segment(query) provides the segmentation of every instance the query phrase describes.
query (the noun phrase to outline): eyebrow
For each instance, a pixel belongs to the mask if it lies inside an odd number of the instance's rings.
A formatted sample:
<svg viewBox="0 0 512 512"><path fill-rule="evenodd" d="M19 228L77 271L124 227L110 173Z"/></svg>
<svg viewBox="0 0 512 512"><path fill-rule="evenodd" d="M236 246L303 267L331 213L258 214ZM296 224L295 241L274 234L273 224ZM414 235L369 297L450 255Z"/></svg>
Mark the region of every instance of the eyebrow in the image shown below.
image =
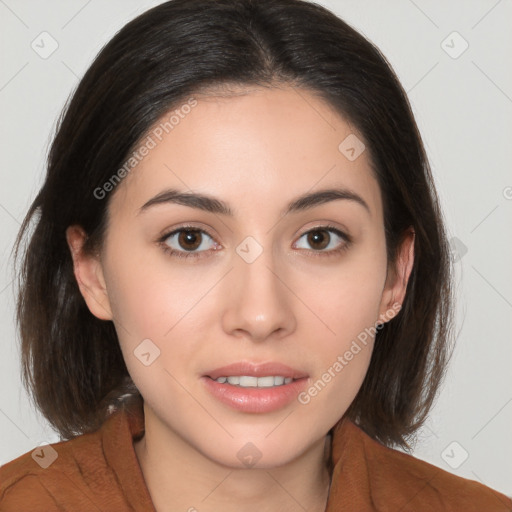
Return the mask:
<svg viewBox="0 0 512 512"><path fill-rule="evenodd" d="M175 189L167 189L150 199L140 208L138 213L141 213L156 205L169 204L178 204L225 216L234 217L234 213L228 204L221 200L208 195L196 193L185 192ZM306 193L292 200L284 209L281 213L282 216L293 213L305 211L326 203L337 200L346 200L354 202L362 206L370 213L370 209L368 205L361 196L350 190L342 188L330 188L311 193Z"/></svg>

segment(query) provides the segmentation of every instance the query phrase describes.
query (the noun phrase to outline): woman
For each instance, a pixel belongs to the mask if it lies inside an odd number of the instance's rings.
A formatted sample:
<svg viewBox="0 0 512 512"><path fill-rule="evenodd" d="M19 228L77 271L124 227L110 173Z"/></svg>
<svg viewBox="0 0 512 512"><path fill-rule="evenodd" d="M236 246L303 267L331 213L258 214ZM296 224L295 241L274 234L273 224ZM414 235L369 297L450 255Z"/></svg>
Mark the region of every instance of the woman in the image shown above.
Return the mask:
<svg viewBox="0 0 512 512"><path fill-rule="evenodd" d="M376 48L332 13L315 4L296 0L172 0L150 10L126 25L98 55L67 106L51 149L46 180L27 215L17 242L30 238L21 266L18 310L25 378L39 408L61 435L63 442L39 447L1 468L0 506L2 510L189 510L328 510L511 510L512 500L478 483L461 478L391 448L407 444L429 413L450 354L451 299L449 253L443 221L423 146L405 94L389 65Z"/></svg>

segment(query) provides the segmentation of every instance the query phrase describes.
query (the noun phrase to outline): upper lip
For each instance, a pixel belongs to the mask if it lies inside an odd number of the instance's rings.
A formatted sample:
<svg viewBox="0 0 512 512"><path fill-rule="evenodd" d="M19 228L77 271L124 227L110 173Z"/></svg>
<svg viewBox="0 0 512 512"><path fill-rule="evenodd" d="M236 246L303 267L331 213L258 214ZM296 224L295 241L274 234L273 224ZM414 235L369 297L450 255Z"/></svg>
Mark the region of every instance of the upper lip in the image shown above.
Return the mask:
<svg viewBox="0 0 512 512"><path fill-rule="evenodd" d="M297 379L308 377L307 373L277 362L269 362L261 364L257 364L245 361L240 361L229 365L217 368L206 373L205 375L215 380L220 377L237 376L252 376L256 377L273 376L280 376Z"/></svg>

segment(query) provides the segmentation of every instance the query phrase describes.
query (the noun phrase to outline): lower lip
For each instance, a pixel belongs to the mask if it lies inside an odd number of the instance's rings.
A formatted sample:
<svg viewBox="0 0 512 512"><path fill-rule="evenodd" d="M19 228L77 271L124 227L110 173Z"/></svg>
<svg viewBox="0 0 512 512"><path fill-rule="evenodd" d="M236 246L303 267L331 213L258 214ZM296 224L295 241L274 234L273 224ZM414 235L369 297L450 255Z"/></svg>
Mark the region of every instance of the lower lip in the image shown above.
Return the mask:
<svg viewBox="0 0 512 512"><path fill-rule="evenodd" d="M289 383L278 386L266 388L262 388L250 387L246 388L218 382L204 375L201 379L210 393L221 402L237 410L248 413L263 413L275 411L285 406L297 398L297 396L306 386L308 381L307 377L295 380Z"/></svg>

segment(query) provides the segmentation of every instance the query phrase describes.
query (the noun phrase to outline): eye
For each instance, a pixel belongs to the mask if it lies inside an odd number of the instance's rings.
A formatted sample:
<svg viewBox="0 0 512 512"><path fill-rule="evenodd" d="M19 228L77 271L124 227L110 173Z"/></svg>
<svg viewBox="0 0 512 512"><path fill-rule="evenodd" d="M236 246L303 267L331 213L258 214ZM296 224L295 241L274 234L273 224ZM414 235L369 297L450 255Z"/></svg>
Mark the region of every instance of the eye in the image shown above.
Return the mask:
<svg viewBox="0 0 512 512"><path fill-rule="evenodd" d="M163 236L160 240L164 250L174 256L181 258L200 257L202 252L208 251L207 250L212 247L208 247L209 243L205 240L205 236L209 238L212 242L213 239L207 232L201 229L193 227L183 226ZM214 251L219 247L215 247Z"/></svg>
<svg viewBox="0 0 512 512"><path fill-rule="evenodd" d="M329 256L340 253L348 248L351 242L351 237L333 226L328 225L326 226L320 226L308 231L301 236L299 240L305 238L306 243L314 249L308 251L315 255L322 256ZM306 247L298 247L300 248L309 249ZM341 241L335 239L340 239Z"/></svg>
<svg viewBox="0 0 512 512"><path fill-rule="evenodd" d="M214 242L213 237L204 230L193 226L182 226L164 235L158 240L164 251L174 257L183 258L197 258L201 257L210 250L219 250L220 246ZM315 256L332 256L338 254L347 249L351 243L351 237L333 226L327 225L317 227L306 232L299 239L299 241L304 238L306 242L312 249L305 247L297 247L304 250ZM212 242L209 242L204 238L206 237Z"/></svg>

